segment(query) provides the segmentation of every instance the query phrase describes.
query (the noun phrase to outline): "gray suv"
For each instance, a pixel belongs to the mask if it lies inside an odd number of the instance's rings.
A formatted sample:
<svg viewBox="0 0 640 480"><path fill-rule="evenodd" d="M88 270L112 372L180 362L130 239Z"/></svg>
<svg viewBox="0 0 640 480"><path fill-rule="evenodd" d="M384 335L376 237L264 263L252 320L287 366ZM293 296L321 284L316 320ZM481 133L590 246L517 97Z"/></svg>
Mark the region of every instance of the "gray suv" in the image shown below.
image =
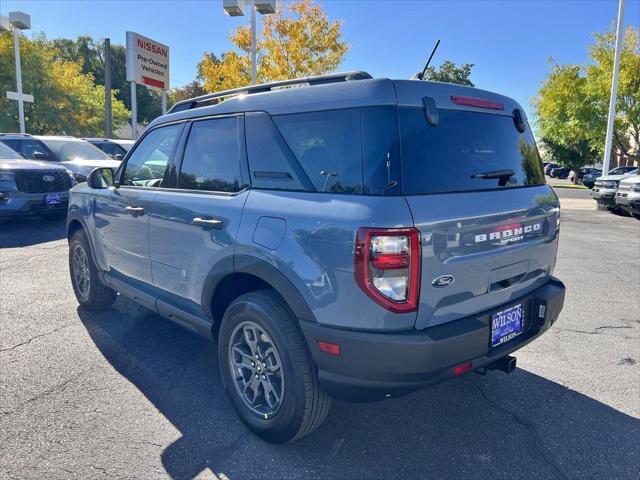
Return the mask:
<svg viewBox="0 0 640 480"><path fill-rule="evenodd" d="M27 160L21 155L2 143L0 143L0 220L20 216L28 216L37 215L58 218L66 215L68 205L69 189L77 183L71 173L63 167L42 162Z"/></svg>
<svg viewBox="0 0 640 480"><path fill-rule="evenodd" d="M331 397L357 401L381 399L410 392L468 372L498 369L509 373L515 366L514 352L545 332L557 319L564 302L564 285L553 276L559 233L559 202L551 187L546 186L536 145L521 107L512 99L482 90L435 82L376 79L361 71L253 86L199 97L175 104L169 113L153 121L117 170L98 169L72 191L68 219L71 280L79 304L91 310L111 307L117 292L190 329L217 341L222 380L231 402L247 427L270 442L289 442L314 430L327 415Z"/></svg>

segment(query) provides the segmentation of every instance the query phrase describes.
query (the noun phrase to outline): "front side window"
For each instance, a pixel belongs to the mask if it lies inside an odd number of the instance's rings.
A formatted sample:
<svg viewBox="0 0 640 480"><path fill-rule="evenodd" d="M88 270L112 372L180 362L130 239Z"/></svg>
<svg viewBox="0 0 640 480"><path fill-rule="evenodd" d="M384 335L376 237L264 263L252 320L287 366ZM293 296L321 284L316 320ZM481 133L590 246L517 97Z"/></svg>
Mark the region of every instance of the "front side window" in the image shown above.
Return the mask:
<svg viewBox="0 0 640 480"><path fill-rule="evenodd" d="M125 185L156 187L161 186L169 161L172 156L183 127L182 124L157 128L148 133L135 148L128 160L120 184Z"/></svg>
<svg viewBox="0 0 640 480"><path fill-rule="evenodd" d="M239 141L238 118L230 117L193 122L186 146L178 180L178 188L192 190L198 190L224 192L237 192L243 188L241 173Z"/></svg>
<svg viewBox="0 0 640 480"><path fill-rule="evenodd" d="M21 141L20 151L27 159L44 160L51 161L55 160L54 156L48 148L41 142L37 140L26 139Z"/></svg>
<svg viewBox="0 0 640 480"><path fill-rule="evenodd" d="M282 115L273 117L274 121L291 150L318 192L349 193L362 193L361 122L361 113L359 109L343 110Z"/></svg>

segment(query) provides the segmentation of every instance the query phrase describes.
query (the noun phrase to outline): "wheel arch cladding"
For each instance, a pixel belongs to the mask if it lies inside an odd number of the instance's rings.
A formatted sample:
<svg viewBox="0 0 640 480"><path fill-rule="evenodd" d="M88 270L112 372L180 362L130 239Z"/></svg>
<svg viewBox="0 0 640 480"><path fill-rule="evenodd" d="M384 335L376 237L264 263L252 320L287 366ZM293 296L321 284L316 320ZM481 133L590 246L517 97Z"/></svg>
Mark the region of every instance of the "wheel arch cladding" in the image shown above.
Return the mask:
<svg viewBox="0 0 640 480"><path fill-rule="evenodd" d="M225 257L212 268L203 289L202 298L202 306L205 313L210 319L214 320L214 333L216 337L222 315L230 303L239 296L250 291L267 288L271 289L279 295L297 319L307 321L316 322L315 317L300 293L284 274L271 265L257 258L246 256Z"/></svg>

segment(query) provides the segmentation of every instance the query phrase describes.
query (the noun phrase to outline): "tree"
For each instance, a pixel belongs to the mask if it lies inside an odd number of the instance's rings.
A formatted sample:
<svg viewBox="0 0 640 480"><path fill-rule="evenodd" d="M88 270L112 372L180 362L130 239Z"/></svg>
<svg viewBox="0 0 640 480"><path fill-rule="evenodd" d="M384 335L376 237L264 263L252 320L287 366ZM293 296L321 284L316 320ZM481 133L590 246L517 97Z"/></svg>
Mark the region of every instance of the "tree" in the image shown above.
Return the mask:
<svg viewBox="0 0 640 480"><path fill-rule="evenodd" d="M595 34L595 41L589 48L591 63L584 65L558 65L551 59L551 71L543 82L537 98L532 101L541 138L554 160L575 170L587 164L597 163L603 156L614 55L615 33L607 32L603 34ZM632 160L640 160L640 42L638 31L630 27L626 30L621 57L616 116L614 127L614 147Z"/></svg>
<svg viewBox="0 0 640 480"><path fill-rule="evenodd" d="M27 131L36 134L67 134L79 136L101 135L103 131L104 121L104 87L95 84L93 75L83 72L81 63L62 59L58 50L42 34L30 39L20 36L23 91L34 96L35 102L25 104L25 120ZM0 36L0 91L15 90L15 74L12 32L3 32ZM9 100L3 95L0 100L0 131L18 131L18 116L15 101ZM122 102L116 100L114 92L112 96L113 125L123 124L128 119L129 113Z"/></svg>
<svg viewBox="0 0 640 480"><path fill-rule="evenodd" d="M423 80L429 80L464 85L474 87L474 83L470 79L471 71L475 64L464 64L459 68L453 61L445 60L437 70L433 67L427 67Z"/></svg>
<svg viewBox="0 0 640 480"><path fill-rule="evenodd" d="M314 4L312 0L303 0L293 3L278 2L276 14L264 16L261 36L257 42L257 83L323 74L334 70L340 65L349 46L342 38L341 21L329 21L321 6ZM219 58L206 53L198 66L204 81L204 89L208 91L216 91L249 85L251 80L251 59L250 55L251 35L249 27L238 27L229 38L239 51L226 51Z"/></svg>
<svg viewBox="0 0 640 480"><path fill-rule="evenodd" d="M58 58L81 63L83 73L91 74L95 79L96 84L104 86L104 68L105 62L104 41L94 41L91 36L79 36L75 41L70 39L56 39L51 42L58 49ZM116 98L124 103L127 109L131 110L131 99L130 86L126 79L126 49L123 45L111 44L111 60L112 72L111 81L112 87L116 92ZM138 122L147 123L162 114L160 92L152 88L148 88L142 85L136 85L137 97Z"/></svg>
<svg viewBox="0 0 640 480"><path fill-rule="evenodd" d="M178 102L184 100L192 98L203 95L206 93L201 83L197 80L193 80L192 82L182 87L173 89L169 92L168 99L168 104L173 104Z"/></svg>

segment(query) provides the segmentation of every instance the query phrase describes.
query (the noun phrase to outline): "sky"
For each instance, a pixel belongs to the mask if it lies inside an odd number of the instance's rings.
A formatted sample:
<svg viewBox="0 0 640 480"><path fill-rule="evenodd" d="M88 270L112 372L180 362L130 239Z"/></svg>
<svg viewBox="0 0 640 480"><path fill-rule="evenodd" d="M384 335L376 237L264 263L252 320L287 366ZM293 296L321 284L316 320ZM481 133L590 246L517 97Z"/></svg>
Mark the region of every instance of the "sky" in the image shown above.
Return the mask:
<svg viewBox="0 0 640 480"><path fill-rule="evenodd" d="M552 57L559 64L588 62L588 47L594 33L616 27L618 0L533 0L451 1L319 0L331 20L343 20L343 35L351 47L339 70L366 70L375 77L409 78L422 68L436 41L442 40L431 65L438 65L445 59L474 65L471 78L477 87L498 92L514 98L530 113L529 99L536 94L549 68L548 59ZM21 10L31 15L32 32L44 32L48 38L71 37L87 34L97 39L109 37L112 43L125 43L125 31L132 30L170 46L171 87L183 86L195 78L197 64L206 50L219 54L234 47L227 38L236 26L249 23L249 17L229 17L224 13L221 0L82 0L68 1L46 0L0 0L0 14ZM625 0L625 24L640 28L640 0Z"/></svg>

